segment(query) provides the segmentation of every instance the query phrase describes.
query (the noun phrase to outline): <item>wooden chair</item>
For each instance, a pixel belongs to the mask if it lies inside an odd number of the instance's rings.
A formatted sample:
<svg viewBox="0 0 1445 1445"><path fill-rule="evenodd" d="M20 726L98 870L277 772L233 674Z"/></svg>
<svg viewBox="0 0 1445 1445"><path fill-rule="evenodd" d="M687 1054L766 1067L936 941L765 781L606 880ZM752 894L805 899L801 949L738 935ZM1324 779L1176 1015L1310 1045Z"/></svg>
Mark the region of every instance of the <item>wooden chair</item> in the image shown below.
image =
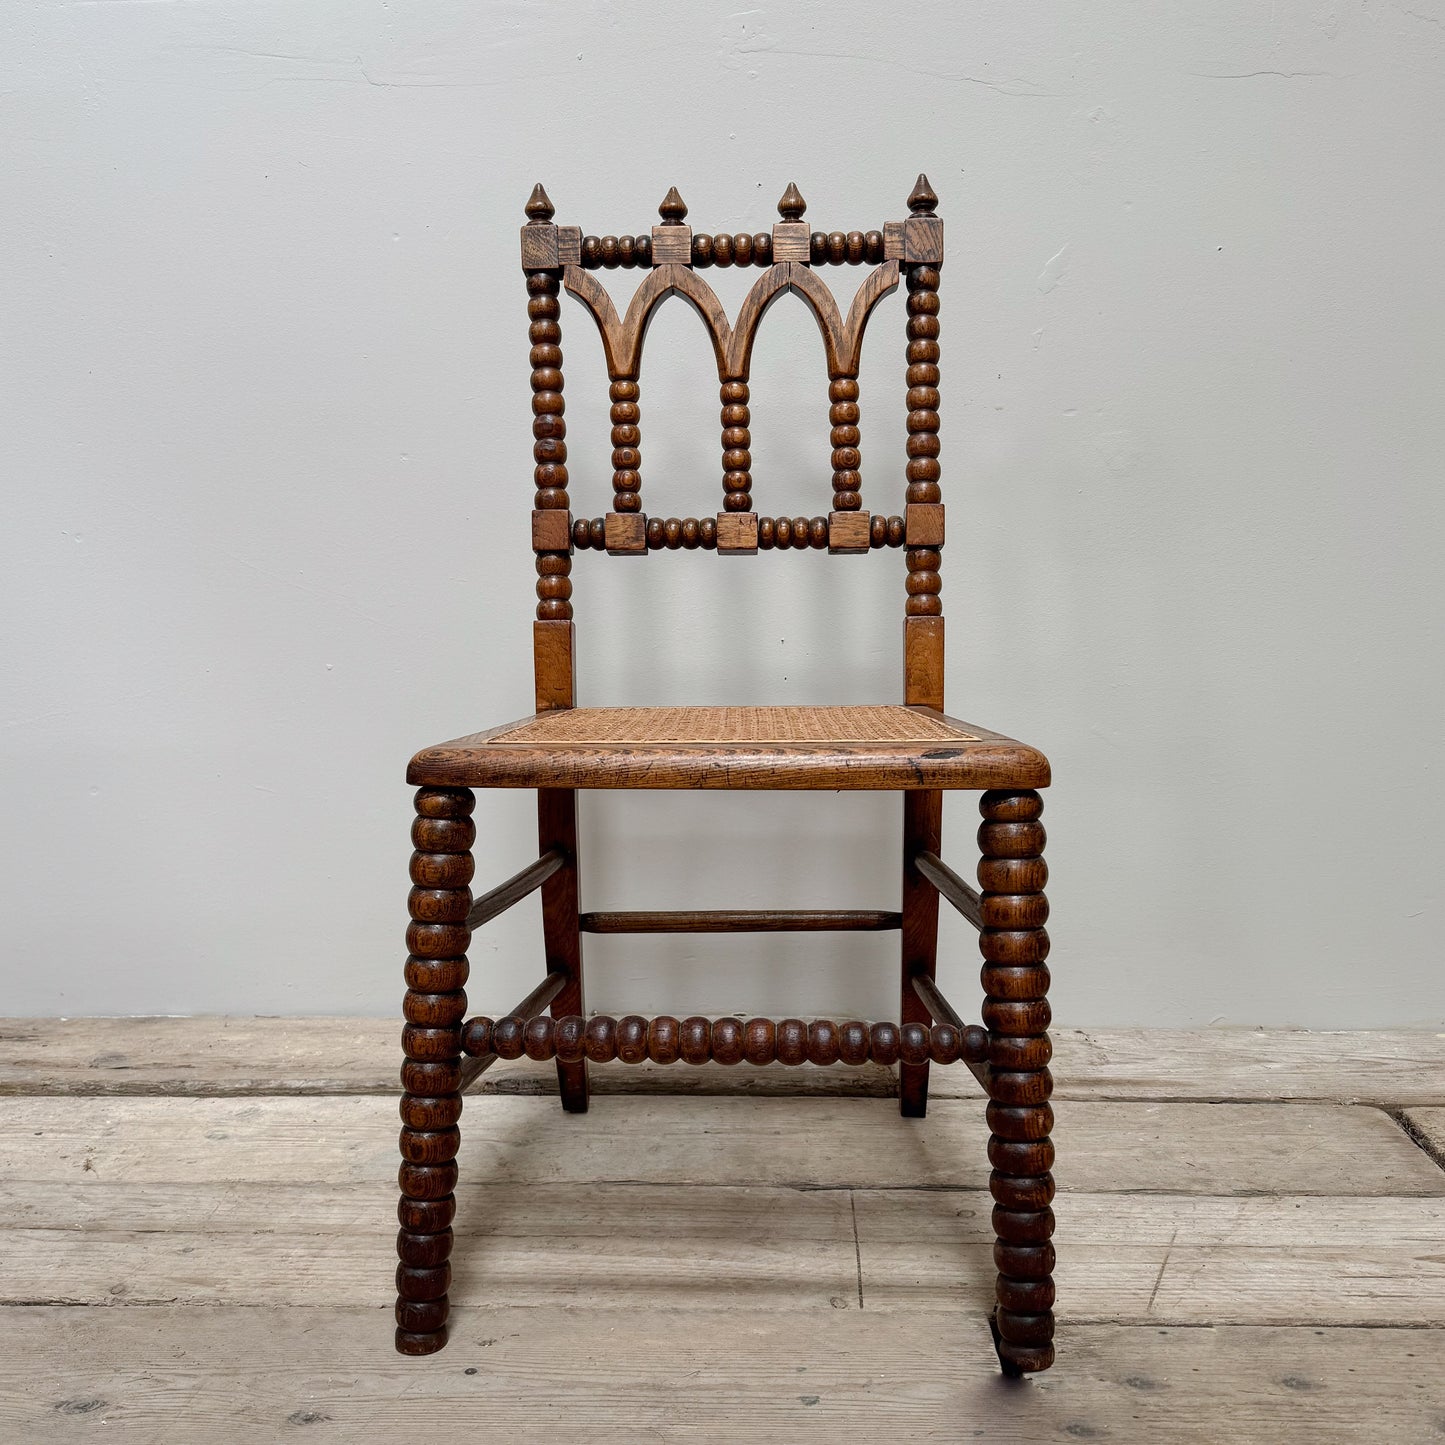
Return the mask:
<svg viewBox="0 0 1445 1445"><path fill-rule="evenodd" d="M555 1060L563 1109L587 1111L589 1063L897 1064L902 1114L925 1115L930 1065L964 1062L986 1090L997 1275L993 1335L1005 1373L1045 1370L1053 1361L1052 1127L1044 847L1039 790L1051 777L1040 751L945 715L940 564L944 533L939 456L939 287L944 237L933 191L920 175L904 218L867 232L809 232L802 195L790 184L770 234L694 234L673 188L650 235L596 237L553 223L554 207L539 184L528 201L520 248L527 280L536 492L531 534L538 578L534 644L536 715L419 751L407 771L416 791L404 1012L397 1349L423 1355L445 1345L462 1092L497 1059ZM726 556L811 547L845 555L902 547L907 567L902 705L823 707L584 708L574 698L573 552L626 556L682 547ZM579 912L577 790L591 788L901 790L905 802L900 911ZM901 931L900 1022L586 1016L581 934L846 930ZM751 508L749 357L763 313L786 290L801 296L822 330L829 380L833 508L826 518L761 517ZM658 304L676 292L698 311L712 339L721 384L722 510L714 517L665 520L642 511L639 380L644 335ZM906 285L907 478L903 516L864 511L860 491L858 372L862 335L871 313L902 279ZM568 505L559 292L568 290L600 329L610 380L614 506L603 518L573 518ZM540 887L547 974L509 1014L465 1020L470 933ZM473 900L474 787L537 790L540 856L514 877ZM984 1026L965 1025L934 984L939 896L980 930ZM977 892L940 858L943 791L981 790ZM732 265L763 268L732 324L700 271ZM622 316L595 273L619 267L649 270ZM845 315L819 274L823 266L868 266Z"/></svg>

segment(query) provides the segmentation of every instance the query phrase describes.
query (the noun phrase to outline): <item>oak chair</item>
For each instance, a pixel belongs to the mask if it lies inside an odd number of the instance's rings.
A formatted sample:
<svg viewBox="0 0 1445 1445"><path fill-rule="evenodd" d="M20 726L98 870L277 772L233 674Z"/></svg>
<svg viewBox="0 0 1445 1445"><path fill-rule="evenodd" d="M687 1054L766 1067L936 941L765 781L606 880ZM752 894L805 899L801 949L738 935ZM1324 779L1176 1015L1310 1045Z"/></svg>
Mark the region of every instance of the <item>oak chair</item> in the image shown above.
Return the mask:
<svg viewBox="0 0 1445 1445"><path fill-rule="evenodd" d="M650 235L595 237L553 222L554 208L540 184L528 201L520 248L527 281L536 493L531 532L536 564L535 716L419 751L407 771L416 791L405 1000L396 1348L423 1355L445 1345L462 1092L497 1059L555 1060L563 1109L587 1111L589 1063L897 1064L901 1113L925 1115L930 1065L964 1062L986 1091L997 1276L992 1332L1004 1372L1043 1371L1053 1362L1053 1164L1044 846L1039 790L1051 777L1040 751L945 715L940 565L945 532L939 459L939 296L944 231L927 177L919 176L904 218L867 232L810 232L802 196L789 184L770 234L693 233L677 190L670 190ZM679 547L729 556L812 547L847 556L900 547L906 561L902 704L835 707L581 708L574 697L573 553L588 550L629 557ZM576 790L590 788L901 790L905 802L899 911L580 912ZM899 930L901 937L900 1022L586 1016L583 991L583 933ZM803 298L822 332L829 382L833 508L826 517L761 517L753 510L749 422L749 356L764 312L787 290ZM716 354L721 399L722 509L712 518L665 519L643 513L638 384L644 337L658 303L678 293L700 313ZM902 516L864 511L860 487L858 372L863 331L874 309L902 280L906 288L907 467ZM600 330L610 380L613 504L604 518L574 518L569 510L559 297L565 288ZM539 985L508 1014L465 1018L470 933L540 888L547 972ZM473 900L474 787L537 790L540 856L515 876ZM984 1026L965 1025L934 983L940 896L980 930ZM981 791L977 892L940 858L943 791ZM762 270L732 323L701 270L750 265ZM620 267L649 272L621 317L596 272ZM846 315L819 274L824 266L867 266Z"/></svg>

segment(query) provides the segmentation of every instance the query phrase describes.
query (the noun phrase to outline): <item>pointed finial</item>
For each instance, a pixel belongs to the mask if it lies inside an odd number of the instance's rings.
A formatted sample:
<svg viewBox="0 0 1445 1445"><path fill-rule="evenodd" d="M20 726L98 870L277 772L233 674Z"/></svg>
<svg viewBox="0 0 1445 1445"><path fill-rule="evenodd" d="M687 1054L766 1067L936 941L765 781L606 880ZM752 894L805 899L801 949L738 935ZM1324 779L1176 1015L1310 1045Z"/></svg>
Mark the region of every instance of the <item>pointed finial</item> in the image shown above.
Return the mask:
<svg viewBox="0 0 1445 1445"><path fill-rule="evenodd" d="M553 205L540 181L535 186L525 207L525 212L531 222L542 224L551 221L555 213Z"/></svg>
<svg viewBox="0 0 1445 1445"><path fill-rule="evenodd" d="M795 183L790 182L778 204L778 210L784 221L796 221L801 219L806 210L806 202Z"/></svg>
<svg viewBox="0 0 1445 1445"><path fill-rule="evenodd" d="M932 215L936 209L939 200L931 187L926 174L920 173L907 203L913 215Z"/></svg>
<svg viewBox="0 0 1445 1445"><path fill-rule="evenodd" d="M687 207L675 186L670 188L666 196L659 207L659 213L665 225L681 225L688 212Z"/></svg>

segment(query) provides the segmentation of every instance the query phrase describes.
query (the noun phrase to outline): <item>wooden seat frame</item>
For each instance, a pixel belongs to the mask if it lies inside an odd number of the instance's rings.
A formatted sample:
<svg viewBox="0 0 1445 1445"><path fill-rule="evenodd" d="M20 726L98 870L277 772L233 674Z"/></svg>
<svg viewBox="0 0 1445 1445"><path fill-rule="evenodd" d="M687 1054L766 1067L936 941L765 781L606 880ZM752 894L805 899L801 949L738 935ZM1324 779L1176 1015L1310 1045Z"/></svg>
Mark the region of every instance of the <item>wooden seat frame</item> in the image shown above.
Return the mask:
<svg viewBox="0 0 1445 1445"><path fill-rule="evenodd" d="M536 718L418 752L407 774L416 791L406 977L397 1288L397 1349L423 1355L445 1345L462 1092L498 1059L555 1060L563 1109L587 1111L589 1063L897 1064L901 1113L925 1115L930 1065L964 1062L986 1091L997 1276L992 1332L1005 1373L1045 1370L1053 1362L1053 1165L1044 845L1039 789L1049 785L1049 763L1038 750L943 716L944 634L939 575L944 534L938 439L939 284L944 234L932 188L920 175L904 218L867 233L810 231L796 186L787 187L771 234L694 234L673 188L650 235L597 238L553 222L553 206L539 184L528 203L520 242L529 298L536 495L532 521L538 602L534 633ZM811 547L848 555L901 546L907 559L903 704L917 711L920 737L871 738L859 708L846 741L811 735L780 741L750 723L710 738L705 720L668 733L654 716L636 719L641 742L578 723L570 740L537 722L576 703L571 568L577 550L633 555L677 547L733 554ZM899 910L580 912L576 790L602 787L896 789L904 798L902 896ZM582 933L896 930L901 934L900 1022L586 1016L583 993ZM826 518L759 517L752 509L748 376L754 337L766 309L787 290L804 300L822 332L829 379L833 508ZM722 407L723 509L712 519L663 519L642 513L639 378L644 337L658 304L677 293L701 315L716 354ZM857 373L867 319L902 278L907 289L907 487L903 516L871 515L861 507ZM564 287L590 313L602 337L610 380L614 509L598 519L572 518L567 489L560 313ZM507 1015L466 1019L467 952L472 932L535 890L541 890L546 971L540 984ZM538 791L539 857L510 879L473 900L474 787L525 787ZM984 998L981 1025L965 1025L935 984L939 898L944 898L979 930ZM977 891L940 858L943 791L981 792ZM764 267L733 323L699 271L715 264ZM649 272L621 317L596 270L641 266ZM868 265L846 316L815 267Z"/></svg>

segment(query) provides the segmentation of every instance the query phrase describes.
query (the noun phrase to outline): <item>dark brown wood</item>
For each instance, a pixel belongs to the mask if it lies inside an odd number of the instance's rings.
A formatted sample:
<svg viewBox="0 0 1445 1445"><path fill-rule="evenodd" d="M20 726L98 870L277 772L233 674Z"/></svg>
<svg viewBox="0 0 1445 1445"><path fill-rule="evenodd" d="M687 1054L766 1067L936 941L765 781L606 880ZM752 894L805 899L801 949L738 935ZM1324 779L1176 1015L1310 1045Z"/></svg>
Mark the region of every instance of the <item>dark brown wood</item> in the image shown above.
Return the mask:
<svg viewBox="0 0 1445 1445"><path fill-rule="evenodd" d="M904 793L904 827L901 954L901 1025L929 1023L931 1017L914 989L914 980L920 976L931 980L935 977L937 957L938 893L912 862L922 852L936 853L941 845L942 793L931 790ZM900 1063L900 1112L906 1117L922 1117L926 1114L929 1062L925 1061Z"/></svg>
<svg viewBox="0 0 1445 1445"><path fill-rule="evenodd" d="M566 981L551 1003L553 1017L585 1014L582 943L579 925L579 877L576 796L571 789L542 787L538 791L539 845L544 855L554 850L562 852L565 862L541 884L545 959L548 973L561 972ZM574 1113L587 1112L589 1097L586 1060L569 1063L558 1061L559 1092L564 1110Z"/></svg>
<svg viewBox="0 0 1445 1445"><path fill-rule="evenodd" d="M636 513L641 511L641 476L639 386L637 380L613 380L609 388L614 497L613 507L615 513Z"/></svg>
<svg viewBox="0 0 1445 1445"><path fill-rule="evenodd" d="M952 718L947 721L979 740L942 744L725 744L716 746L611 744L558 748L547 744L495 746L489 740L518 728L525 719L424 750L413 758L407 777L415 784L524 788L585 788L819 790L849 791L971 789L1005 786L1046 787L1050 781L1049 760L1037 749ZM911 873L913 854L925 845L919 843L905 853L904 866Z"/></svg>
<svg viewBox="0 0 1445 1445"><path fill-rule="evenodd" d="M527 277L533 424L535 511L568 513L568 499L559 292L563 273L550 200L539 183L526 206L528 222L522 229L524 267ZM563 621L571 619L571 547L558 535L555 548L535 549L537 618L544 621Z"/></svg>
<svg viewBox="0 0 1445 1445"><path fill-rule="evenodd" d="M927 706L942 713L945 704L944 687L945 682L944 657L945 619L941 616L927 617L906 617L904 623L904 691L906 700L913 705Z"/></svg>
<svg viewBox="0 0 1445 1445"><path fill-rule="evenodd" d="M873 513L870 517L870 547L874 549L885 547L899 547L905 544L905 527L904 518L897 516L885 516Z"/></svg>
<svg viewBox="0 0 1445 1445"><path fill-rule="evenodd" d="M925 547L938 548L943 545L945 538L945 509L942 503L907 503L905 524L907 545L911 548Z"/></svg>
<svg viewBox="0 0 1445 1445"><path fill-rule="evenodd" d="M939 260L926 263L909 255L905 241L907 308L907 482L906 499L909 506L941 503L939 425ZM936 617L942 614L939 544L924 544L909 540L906 614L909 618ZM932 224L937 199L922 174L908 201L913 216Z"/></svg>
<svg viewBox="0 0 1445 1445"><path fill-rule="evenodd" d="M975 928L982 929L984 925L981 909L980 895L934 853L922 852L913 859L915 867Z"/></svg>
<svg viewBox="0 0 1445 1445"><path fill-rule="evenodd" d="M520 248L528 291L535 494L531 538L536 563L535 716L418 752L407 773L418 791L404 1006L397 1348L425 1354L444 1343L462 1089L498 1060L555 1060L564 1108L587 1109L589 1063L898 1064L901 1112L924 1114L930 1066L965 1062L987 1089L998 1278L993 1326L1001 1363L1012 1374L1052 1363L1052 1165L1043 844L1038 792L1051 779L1044 755L1009 738L946 718L941 562L945 535L939 459L939 286L945 239L932 187L920 175L904 217L872 230L812 230L801 191L789 184L771 231L694 233L677 188L669 190L650 233L592 236L562 225L540 185L528 201ZM906 552L903 700L907 708L712 710L577 709L572 567L573 550L640 556L658 550L867 552L892 547ZM579 912L577 789L618 788L902 791L904 852L901 910L695 910ZM900 930L900 1021L585 1015L581 933L874 931ZM699 519L643 512L639 378L646 333L659 305L678 295L701 317L717 365L723 492L720 512ZM829 390L831 506L817 515L759 516L754 509L750 363L762 319L786 291L801 298L819 327ZM900 516L862 505L858 361L869 316L902 279L906 284L908 462ZM559 294L565 288L594 318L610 381L612 505L604 517L573 517L569 502ZM466 1018L467 947L472 930L540 887L547 976L509 1015ZM525 787L537 791L539 860L474 903L471 897L472 787ZM938 898L944 896L980 930L985 1026L966 1025L936 986ZM983 792L978 892L940 859L944 791ZM758 268L732 320L700 269ZM818 270L827 264L867 267L845 310ZM639 268L646 271L621 316L599 272Z"/></svg>
<svg viewBox="0 0 1445 1445"><path fill-rule="evenodd" d="M541 1018L540 1010L548 1006L567 984L567 976L560 970L547 975L538 986L502 1018L527 1025ZM481 1057L494 1052L493 1043L494 1021L480 1016L466 1022L462 1029L461 1048L466 1054Z"/></svg>
<svg viewBox="0 0 1445 1445"><path fill-rule="evenodd" d="M938 989L934 980L920 975L912 979L912 987L920 1000L928 1011L932 1019L948 1023L961 1031L966 1027L961 1018Z"/></svg>
<svg viewBox="0 0 1445 1445"><path fill-rule="evenodd" d="M449 1259L461 1104L461 1021L466 1009L469 885L473 872L473 794L465 788L421 788L416 792L411 868L412 885L405 974L408 990L404 1000L401 1151L396 1320L396 1348L406 1354L427 1354L443 1348L447 1339ZM423 1253L429 1262L423 1267L414 1262Z"/></svg>
<svg viewBox="0 0 1445 1445"><path fill-rule="evenodd" d="M918 974L911 982L918 998L933 1019L952 1028L958 1037L958 1046L954 1056L963 1060L986 1090L989 1080L989 1036L986 1030L977 1025L966 1025L938 989L934 980ZM939 1062L952 1060L942 1060L935 1054L932 1061Z"/></svg>
<svg viewBox="0 0 1445 1445"><path fill-rule="evenodd" d="M862 511L832 512L829 517L826 538L829 552L838 555L864 555L871 549L871 528L869 514Z"/></svg>
<svg viewBox="0 0 1445 1445"><path fill-rule="evenodd" d="M902 1025L886 1022L870 1024L860 1020L786 1020L690 1017L680 1022L669 1014L650 1019L640 1014L555 1017L536 1013L525 1003L499 1019L480 1016L468 1020L462 1035L465 1052L475 1056L463 1065L463 1087L498 1060L577 1060L584 1056L593 1063L687 1063L816 1065L881 1063L890 1066L902 1058L915 1066L928 1062L976 1064L971 1054L988 1051L988 1036L981 1028L965 1029L950 1020Z"/></svg>
<svg viewBox="0 0 1445 1445"><path fill-rule="evenodd" d="M745 379L724 380L720 387L724 512L742 513L751 511L751 474L749 387Z"/></svg>
<svg viewBox="0 0 1445 1445"><path fill-rule="evenodd" d="M857 511L861 507L860 490L861 480L860 473L859 386L855 376L832 379L829 387L833 485L833 507L835 512Z"/></svg>
<svg viewBox="0 0 1445 1445"><path fill-rule="evenodd" d="M575 693L575 623L568 621L533 621L535 703L538 713L572 706Z"/></svg>
<svg viewBox="0 0 1445 1445"><path fill-rule="evenodd" d="M825 531L820 537L814 532L813 519L760 517L750 512L735 512L697 519L646 517L646 545L648 550L701 548L729 554L825 546L832 552L841 554L905 546L905 518L864 512L834 513L822 521ZM571 541L575 550L605 550L605 518L577 518L571 522ZM795 520L802 522L798 535L794 536ZM780 527L785 540L779 542Z"/></svg>
<svg viewBox="0 0 1445 1445"><path fill-rule="evenodd" d="M653 266L672 265L691 265L691 229L683 224L688 210L676 187L672 187L658 209L663 224L652 228L652 262Z"/></svg>
<svg viewBox="0 0 1445 1445"><path fill-rule="evenodd" d="M610 512L604 520L604 542L607 552L612 556L643 555L647 552L647 519L637 512Z"/></svg>
<svg viewBox="0 0 1445 1445"><path fill-rule="evenodd" d="M566 856L559 848L553 848L508 880L485 894L473 904L465 919L467 927L474 931L528 895L542 884L566 863Z"/></svg>
<svg viewBox="0 0 1445 1445"><path fill-rule="evenodd" d="M997 790L984 793L979 803L983 821L979 829L981 912L986 924L979 937L984 992L983 1021L991 1033L988 1116L997 1275L994 1331L999 1357L1007 1374L1043 1370L1053 1362L1053 1194L1049 1057L1052 1049L1047 1033L1048 937L1040 922L1047 910L1041 899L1047 875L1041 798L1033 790Z"/></svg>
<svg viewBox="0 0 1445 1445"><path fill-rule="evenodd" d="M894 912L846 910L715 910L707 911L634 911L590 912L580 915L581 931L602 934L687 933L760 933L838 931L882 931L900 928L901 914Z"/></svg>
<svg viewBox="0 0 1445 1445"><path fill-rule="evenodd" d="M759 546L759 519L750 510L719 513L715 519L715 533L717 550L721 554L745 555L756 553Z"/></svg>

